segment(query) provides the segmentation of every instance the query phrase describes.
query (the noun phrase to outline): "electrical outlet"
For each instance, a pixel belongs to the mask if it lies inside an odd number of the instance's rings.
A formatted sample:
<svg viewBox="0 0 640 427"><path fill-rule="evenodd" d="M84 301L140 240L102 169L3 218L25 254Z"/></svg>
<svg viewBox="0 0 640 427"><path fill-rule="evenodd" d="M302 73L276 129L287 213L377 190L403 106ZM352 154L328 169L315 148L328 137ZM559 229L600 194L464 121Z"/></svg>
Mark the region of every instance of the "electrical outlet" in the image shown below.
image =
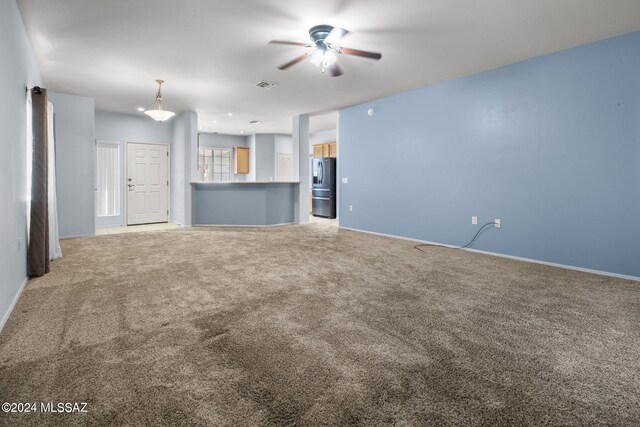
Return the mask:
<svg viewBox="0 0 640 427"><path fill-rule="evenodd" d="M477 225L478 223L478 217L476 216L472 216L471 221L472 225Z"/></svg>
<svg viewBox="0 0 640 427"><path fill-rule="evenodd" d="M349 205L349 212L352 212L353 210L353 206L351 205Z"/></svg>
<svg viewBox="0 0 640 427"><path fill-rule="evenodd" d="M500 228L501 226L501 219L494 219L495 225L494 223L495 227L496 228Z"/></svg>
<svg viewBox="0 0 640 427"><path fill-rule="evenodd" d="M345 184L349 183L348 182L348 177L343 177L342 179L342 183Z"/></svg>

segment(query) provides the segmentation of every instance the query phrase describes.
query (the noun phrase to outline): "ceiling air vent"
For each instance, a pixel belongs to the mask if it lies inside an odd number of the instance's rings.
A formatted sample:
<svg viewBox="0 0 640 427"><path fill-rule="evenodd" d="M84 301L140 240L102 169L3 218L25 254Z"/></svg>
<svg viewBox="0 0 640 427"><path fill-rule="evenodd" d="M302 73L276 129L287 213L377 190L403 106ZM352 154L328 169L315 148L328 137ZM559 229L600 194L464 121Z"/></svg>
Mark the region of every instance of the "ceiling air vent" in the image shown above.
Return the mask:
<svg viewBox="0 0 640 427"><path fill-rule="evenodd" d="M262 123L261 121L253 120L248 123L250 124L258 124Z"/></svg>
<svg viewBox="0 0 640 427"><path fill-rule="evenodd" d="M266 89L270 89L277 85L277 83L270 82L268 81L263 80L259 82L254 86Z"/></svg>

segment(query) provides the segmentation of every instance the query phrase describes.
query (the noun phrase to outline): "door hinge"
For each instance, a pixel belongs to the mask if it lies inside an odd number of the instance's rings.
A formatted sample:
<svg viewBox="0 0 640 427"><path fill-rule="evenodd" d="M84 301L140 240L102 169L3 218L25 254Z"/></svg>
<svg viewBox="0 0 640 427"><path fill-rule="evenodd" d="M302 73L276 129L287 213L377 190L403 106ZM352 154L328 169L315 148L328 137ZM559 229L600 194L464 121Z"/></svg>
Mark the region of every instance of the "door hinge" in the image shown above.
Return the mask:
<svg viewBox="0 0 640 427"><path fill-rule="evenodd" d="M167 186L169 186L169 181L167 181Z"/></svg>

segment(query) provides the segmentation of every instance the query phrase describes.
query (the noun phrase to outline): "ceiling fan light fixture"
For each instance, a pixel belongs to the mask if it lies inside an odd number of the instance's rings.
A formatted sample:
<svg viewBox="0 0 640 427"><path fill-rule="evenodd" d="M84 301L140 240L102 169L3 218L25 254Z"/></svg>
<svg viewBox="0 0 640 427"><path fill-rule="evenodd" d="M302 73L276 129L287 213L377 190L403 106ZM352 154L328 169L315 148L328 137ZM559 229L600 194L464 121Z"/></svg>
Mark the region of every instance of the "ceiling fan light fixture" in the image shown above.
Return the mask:
<svg viewBox="0 0 640 427"><path fill-rule="evenodd" d="M320 65L323 69L331 67L336 61L337 57L336 53L332 50L327 48L328 49L317 48L311 56L310 62L314 65L320 67Z"/></svg>
<svg viewBox="0 0 640 427"><path fill-rule="evenodd" d="M159 122L163 122L173 117L176 113L163 109L163 99L161 90L161 86L164 81L162 80L156 80L159 86L158 91L156 97L154 108L153 110L147 110L143 112L153 119Z"/></svg>
<svg viewBox="0 0 640 427"><path fill-rule="evenodd" d="M331 66L335 63L337 59L337 56L332 50L328 49L324 52L323 59L323 68L327 68Z"/></svg>
<svg viewBox="0 0 640 427"><path fill-rule="evenodd" d="M317 66L321 66L324 56L324 51L320 49L315 49L311 56L310 62L314 65Z"/></svg>

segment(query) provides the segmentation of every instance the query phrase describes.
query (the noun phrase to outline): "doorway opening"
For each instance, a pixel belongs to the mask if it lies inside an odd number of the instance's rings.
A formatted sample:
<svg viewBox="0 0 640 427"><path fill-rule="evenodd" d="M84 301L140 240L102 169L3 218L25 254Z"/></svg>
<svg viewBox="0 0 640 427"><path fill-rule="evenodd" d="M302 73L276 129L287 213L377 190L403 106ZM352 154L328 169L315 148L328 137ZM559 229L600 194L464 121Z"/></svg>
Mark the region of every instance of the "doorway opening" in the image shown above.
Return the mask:
<svg viewBox="0 0 640 427"><path fill-rule="evenodd" d="M339 117L338 111L330 111L310 117L309 152L309 206L310 222L317 223L338 225L338 217L341 210L339 201L340 187L340 170L338 125Z"/></svg>
<svg viewBox="0 0 640 427"><path fill-rule="evenodd" d="M293 181L293 163L292 154L288 153L277 153L277 169L276 171L277 181Z"/></svg>

